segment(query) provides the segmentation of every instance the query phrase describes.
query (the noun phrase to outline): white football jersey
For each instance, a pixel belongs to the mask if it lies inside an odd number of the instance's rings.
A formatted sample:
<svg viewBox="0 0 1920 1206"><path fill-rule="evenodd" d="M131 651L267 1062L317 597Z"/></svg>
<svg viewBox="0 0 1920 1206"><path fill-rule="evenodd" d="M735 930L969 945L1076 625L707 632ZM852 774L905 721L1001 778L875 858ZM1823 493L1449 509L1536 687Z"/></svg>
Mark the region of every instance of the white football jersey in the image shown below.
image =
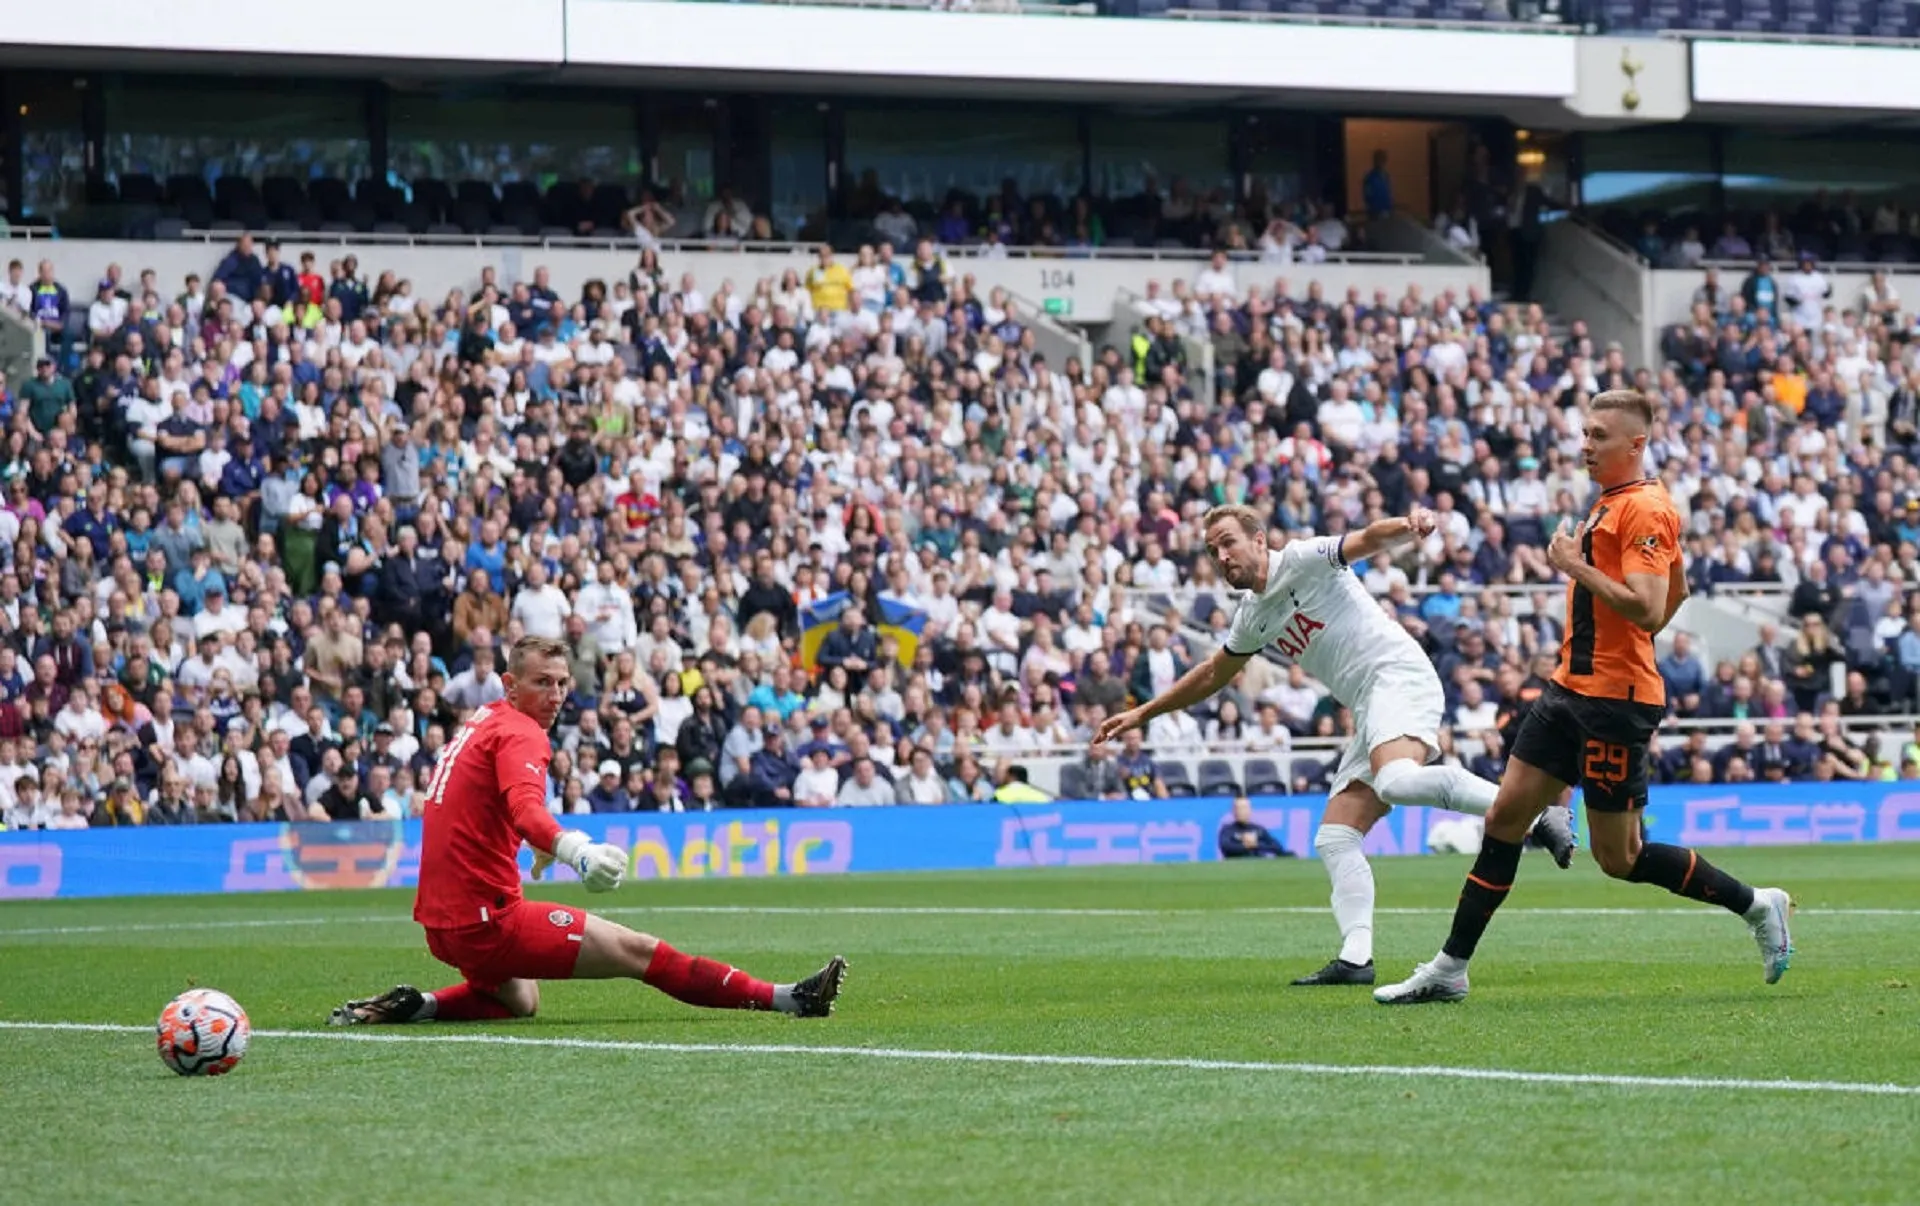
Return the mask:
<svg viewBox="0 0 1920 1206"><path fill-rule="evenodd" d="M1336 699L1351 707L1359 707L1383 670L1434 674L1430 659L1411 635L1382 609L1343 560L1339 536L1291 541L1281 552L1269 552L1269 570L1265 589L1241 596L1224 646L1234 655L1256 655L1269 643L1302 667L1306 673L1326 686Z"/></svg>

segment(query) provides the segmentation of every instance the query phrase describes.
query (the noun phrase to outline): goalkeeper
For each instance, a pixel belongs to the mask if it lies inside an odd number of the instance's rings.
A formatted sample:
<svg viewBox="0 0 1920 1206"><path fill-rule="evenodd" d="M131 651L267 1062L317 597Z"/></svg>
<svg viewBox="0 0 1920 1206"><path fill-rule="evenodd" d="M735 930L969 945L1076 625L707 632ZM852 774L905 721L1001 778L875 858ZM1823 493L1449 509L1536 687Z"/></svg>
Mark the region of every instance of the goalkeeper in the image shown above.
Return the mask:
<svg viewBox="0 0 1920 1206"><path fill-rule="evenodd" d="M722 963L681 953L666 942L572 907L524 900L517 855L523 838L536 851L535 878L554 861L573 867L591 893L617 888L629 867L627 851L561 828L545 807L550 742L547 734L571 687L565 648L562 642L529 636L513 645L504 677L506 699L478 709L442 752L427 786L421 862L414 917L425 929L429 952L461 973L461 982L426 994L404 984L378 997L349 1001L331 1013L334 1025L500 1019L531 1016L538 1010L540 980L634 978L695 1007L781 1011L803 1017L829 1016L847 967L838 956L807 980L783 986L759 980Z"/></svg>

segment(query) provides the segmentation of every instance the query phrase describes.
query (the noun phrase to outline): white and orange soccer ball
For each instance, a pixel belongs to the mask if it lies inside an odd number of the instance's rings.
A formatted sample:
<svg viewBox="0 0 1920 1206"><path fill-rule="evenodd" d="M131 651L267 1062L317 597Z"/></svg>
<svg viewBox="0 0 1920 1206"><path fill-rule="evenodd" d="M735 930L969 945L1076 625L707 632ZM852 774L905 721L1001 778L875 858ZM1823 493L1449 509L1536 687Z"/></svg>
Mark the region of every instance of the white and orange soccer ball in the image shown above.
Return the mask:
<svg viewBox="0 0 1920 1206"><path fill-rule="evenodd" d="M192 989L172 999L161 1012L156 1027L158 1055L163 1063L181 1076L219 1076L231 1071L243 1059L250 1037L250 1023L244 1009L226 993L211 989Z"/></svg>

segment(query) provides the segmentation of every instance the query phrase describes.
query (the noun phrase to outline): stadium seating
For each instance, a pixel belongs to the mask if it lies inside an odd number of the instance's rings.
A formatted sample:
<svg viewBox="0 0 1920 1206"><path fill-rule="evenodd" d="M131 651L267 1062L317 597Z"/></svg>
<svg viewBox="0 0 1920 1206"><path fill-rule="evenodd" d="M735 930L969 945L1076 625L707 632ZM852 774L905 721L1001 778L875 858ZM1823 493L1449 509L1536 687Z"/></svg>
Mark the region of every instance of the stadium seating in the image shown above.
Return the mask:
<svg viewBox="0 0 1920 1206"><path fill-rule="evenodd" d="M74 504L35 552L60 600L52 633L27 647L54 683L0 673L0 813L14 826L48 821L7 796L7 767L43 760L48 800L106 798L112 752L132 757L134 801L167 817L185 794L201 819L345 817L416 810L435 743L498 683L472 666L474 648L548 630L576 642L585 692L559 728L552 807L619 811L646 797L649 774L671 776L670 798L692 798L694 770L717 770L724 805L779 802L741 711L751 698L786 720L796 749L821 740L843 770L861 756L897 777L917 743L933 751L953 799L983 799L1020 761L1036 787L1070 796L1124 794L1083 752L1101 711L1087 703L1093 657L1129 688L1153 627L1187 663L1211 651L1221 593L1190 523L1216 497L1249 498L1287 532L1363 520L1368 483L1389 511L1446 498L1456 518L1396 567L1369 566L1364 580L1425 644L1458 706L1476 676L1505 726L1559 638L1552 569L1496 536L1538 541L1585 493L1563 409L1586 370L1537 310L1448 294L1424 299L1410 328L1395 297L1357 302L1356 322L1394 316L1377 339L1484 345L1505 395L1460 376L1466 416L1440 424L1392 362L1322 359L1268 344L1276 297L1149 293L1160 334L1101 353L1058 387L1019 351L1018 325L954 279L818 278L777 299L779 280L737 281L732 303L684 291L677 272L616 278L612 296L534 297L533 270L489 297L397 299L377 262L302 279L269 276L241 243L198 275L216 288L271 296L260 337L302 344L301 362L222 362L252 339L217 293L181 294L182 281L138 285L138 270L42 288L66 291L48 371L3 395L37 447L70 386L79 429L123 481L29 474L3 511L17 519ZM1659 781L1920 776L1920 743L1908 739L1920 654L1899 545L1920 543L1920 494L1824 493L1758 473L1718 482L1733 506L1696 467L1710 438L1722 463L1749 456L1735 432L1793 428L1791 370L1773 364L1766 389L1714 399L1689 375L1665 401L1689 457L1663 437L1660 470L1688 516L1694 593L1735 589L1772 619L1754 646L1663 653L1678 730L1661 737ZM918 507L884 444L840 475L822 429L805 432L815 469L730 467L725 481L670 480L640 442L688 440L712 464L703 426L672 434L669 404L705 423L746 413L757 438L785 390L855 436L851 398L895 408L888 430L903 445L931 437L913 394L931 366L889 356L878 318L892 285L909 287L887 321L989 376L984 402L1058 389L1107 417L1104 434L1050 426L1036 407L995 458L1013 476L951 479L976 492L1042 480L1031 440L1070 440L1057 471L1080 476L1102 456L1137 478L1122 496L1099 474L1068 479L1069 509L1033 514L1008 492L993 524ZM121 195L232 228L301 215L404 232L478 228L516 237L600 222L628 198L617 190L418 182L410 194L378 183L123 178ZM1195 722L1238 730L1149 748L1157 783L1170 796L1272 795L1323 786L1351 734L1336 703L1261 657L1231 690L1239 722L1202 707ZM802 548L866 597L885 641L915 626L933 660L882 684L832 683L822 666L881 654L809 617L826 589L797 579ZM1157 477L1147 408L1186 397L1181 341L1211 340L1225 374L1222 404L1188 412L1231 467L1214 489L1196 490L1194 446L1175 440ZM970 682L959 620L988 626L1000 591L1010 592L1020 654ZM1538 433L1493 455L1513 493L1488 492L1475 467L1435 454L1428 432L1490 439L1511 428L1504 412ZM1890 408L1886 436L1902 449L1920 445L1902 397L1802 387L1806 408ZM1485 710L1449 732L1450 756L1495 775ZM169 762L151 757L152 710L166 704L198 742ZM1760 224L1812 236L1850 223L1839 201ZM1866 382L1897 363L1899 345L1879 314L1869 319ZM718 727L693 724L679 703L690 681L719 692ZM794 322L791 354L764 328L740 328L745 303ZM1020 740L955 735L1016 703ZM695 393L701 340L719 360L708 412ZM1286 727L1249 753L1244 735L1257 713ZM1332 396L1335 376L1371 400L1373 420ZM1380 462L1367 423L1402 447L1399 469ZM171 503L195 508L197 536L167 519ZM172 634L155 629L168 591L180 599ZM335 760L359 766L365 791L341 787ZM181 338L163 326L173 304L194 313ZM1050 654L1030 625L1041 611L1055 618ZM64 762L43 757L57 733L79 750ZM139 808L117 806L94 823L135 823ZM463 424L446 421L461 390L475 401ZM33 292L10 287L0 306L32 308ZM958 589L939 596L932 567L950 568ZM1303 322L1333 325L1336 312L1307 306ZM1168 560L1143 560L1150 530ZM1815 355L1861 354L1830 340ZM1247 427L1256 400L1275 417ZM619 787L590 772L612 761Z"/></svg>

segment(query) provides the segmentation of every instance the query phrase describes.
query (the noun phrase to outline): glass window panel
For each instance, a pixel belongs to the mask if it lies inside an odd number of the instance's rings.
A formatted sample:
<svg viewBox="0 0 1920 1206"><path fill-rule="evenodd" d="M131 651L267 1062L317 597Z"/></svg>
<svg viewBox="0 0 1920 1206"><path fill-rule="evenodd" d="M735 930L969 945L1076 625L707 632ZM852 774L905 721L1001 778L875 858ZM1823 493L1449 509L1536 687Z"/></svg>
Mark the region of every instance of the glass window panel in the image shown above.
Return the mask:
<svg viewBox="0 0 1920 1206"><path fill-rule="evenodd" d="M108 82L104 94L106 132L103 167L108 180L116 185L123 174L145 174L162 181L173 175L199 175L210 183L221 176L261 179L271 177L360 179L371 169L363 95L355 88L286 81L132 80Z"/></svg>
<svg viewBox="0 0 1920 1206"><path fill-rule="evenodd" d="M1822 188L1837 196L1851 189L1862 201L1896 200L1920 195L1920 144L1908 138L1837 136L1825 133L1802 136L1765 135L1730 132L1724 142L1725 185L1731 203L1802 202Z"/></svg>
<svg viewBox="0 0 1920 1206"><path fill-rule="evenodd" d="M1114 198L1137 196L1146 190L1150 179L1164 196L1177 178L1198 194L1223 189L1226 196L1233 196L1228 150L1228 123L1224 118L1148 118L1102 113L1095 116L1092 126L1093 189L1098 195Z"/></svg>
<svg viewBox="0 0 1920 1206"><path fill-rule="evenodd" d="M403 182L426 177L448 181L477 180L495 184L528 181L543 189L562 181L624 182L640 176L638 138L630 106L597 98L555 98L395 93L389 106L389 154L391 174Z"/></svg>
<svg viewBox="0 0 1920 1206"><path fill-rule="evenodd" d="M1646 208L1705 208L1712 204L1715 180L1710 132L1703 129L1665 129L1591 134L1585 139L1581 201L1590 206L1623 205Z"/></svg>
<svg viewBox="0 0 1920 1206"><path fill-rule="evenodd" d="M672 233L689 237L699 233L703 207L715 196L715 103L696 100L680 100L664 105L659 119L659 140L656 152L656 182L664 186L678 209L679 220Z"/></svg>
<svg viewBox="0 0 1920 1206"><path fill-rule="evenodd" d="M783 237L795 237L800 229L817 216L823 223L828 194L825 115L814 105L775 109L771 125L771 216L776 232Z"/></svg>
<svg viewBox="0 0 1920 1206"><path fill-rule="evenodd" d="M28 84L18 90L23 186L20 208L27 221L56 221L63 215L82 206L85 199L86 149L81 113L83 92L75 88L72 80L63 78Z"/></svg>
<svg viewBox="0 0 1920 1206"><path fill-rule="evenodd" d="M846 114L846 165L856 187L870 173L879 194L936 205L955 189L979 197L1000 194L1004 180L1012 179L1020 196L1049 195L1067 199L1081 191L1083 162L1076 117L1071 113L1009 112L1000 117L991 107L968 105L950 109L854 109Z"/></svg>
<svg viewBox="0 0 1920 1206"><path fill-rule="evenodd" d="M1247 153L1247 168L1251 178L1252 194L1271 203L1291 202L1302 198L1308 191L1309 146L1310 128L1304 123L1276 117L1263 116L1246 123L1244 136Z"/></svg>

